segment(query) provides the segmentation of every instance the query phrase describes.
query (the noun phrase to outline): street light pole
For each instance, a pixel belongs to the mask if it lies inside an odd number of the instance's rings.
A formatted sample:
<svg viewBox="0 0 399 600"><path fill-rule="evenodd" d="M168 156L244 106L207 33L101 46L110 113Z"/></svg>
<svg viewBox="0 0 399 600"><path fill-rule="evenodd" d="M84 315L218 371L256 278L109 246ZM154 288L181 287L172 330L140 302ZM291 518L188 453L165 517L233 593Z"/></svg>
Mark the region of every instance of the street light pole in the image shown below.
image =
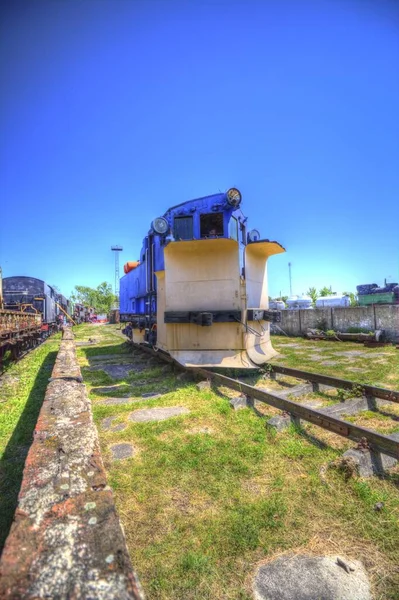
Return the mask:
<svg viewBox="0 0 399 600"><path fill-rule="evenodd" d="M115 288L115 294L116 298L117 308L119 308L119 253L123 250L122 246L116 245L115 245L111 247L111 249L115 255L115 285L114 290Z"/></svg>

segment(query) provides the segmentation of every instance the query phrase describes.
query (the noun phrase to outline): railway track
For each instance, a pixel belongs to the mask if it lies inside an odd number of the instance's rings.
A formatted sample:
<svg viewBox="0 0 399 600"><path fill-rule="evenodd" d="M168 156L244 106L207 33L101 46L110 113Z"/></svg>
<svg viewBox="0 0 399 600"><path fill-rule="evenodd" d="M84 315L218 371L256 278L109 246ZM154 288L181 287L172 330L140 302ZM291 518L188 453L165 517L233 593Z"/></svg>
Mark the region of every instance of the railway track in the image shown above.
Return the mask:
<svg viewBox="0 0 399 600"><path fill-rule="evenodd" d="M147 347L137 345L130 342L135 348L157 357L169 363L175 364L178 368L191 373L196 377L201 377L216 385L222 385L245 395L248 406L254 407L254 400L274 407L289 415L296 421L303 420L358 443L363 448L399 459L399 440L392 436L387 436L367 428L359 426L330 414L324 409L319 410L298 403L288 399L286 395L295 395L299 391L306 393L304 387L294 386L282 394L249 385L239 378L234 378L201 368L185 368L177 363L168 355L160 351L155 351ZM373 406L373 400L378 399L395 403L399 403L399 392L387 389L310 372L273 365L268 365L267 371L273 379L279 374L297 378L310 383L308 391L318 391L321 386L353 391L353 398L358 398L360 394ZM373 410L378 410L375 402ZM346 399L351 400L352 396Z"/></svg>

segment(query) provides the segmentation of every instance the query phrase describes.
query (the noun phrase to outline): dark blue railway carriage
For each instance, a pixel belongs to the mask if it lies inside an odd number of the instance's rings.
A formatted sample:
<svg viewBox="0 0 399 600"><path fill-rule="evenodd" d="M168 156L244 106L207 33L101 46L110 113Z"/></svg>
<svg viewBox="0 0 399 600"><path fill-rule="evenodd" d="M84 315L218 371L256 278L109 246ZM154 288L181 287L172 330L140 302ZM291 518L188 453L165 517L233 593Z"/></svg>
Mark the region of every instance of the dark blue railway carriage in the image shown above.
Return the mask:
<svg viewBox="0 0 399 600"><path fill-rule="evenodd" d="M15 310L30 313L41 313L43 324L52 328L56 322L56 294L53 288L40 279L24 276L15 276L13 277L7 277L3 279L3 290L4 308L10 310Z"/></svg>

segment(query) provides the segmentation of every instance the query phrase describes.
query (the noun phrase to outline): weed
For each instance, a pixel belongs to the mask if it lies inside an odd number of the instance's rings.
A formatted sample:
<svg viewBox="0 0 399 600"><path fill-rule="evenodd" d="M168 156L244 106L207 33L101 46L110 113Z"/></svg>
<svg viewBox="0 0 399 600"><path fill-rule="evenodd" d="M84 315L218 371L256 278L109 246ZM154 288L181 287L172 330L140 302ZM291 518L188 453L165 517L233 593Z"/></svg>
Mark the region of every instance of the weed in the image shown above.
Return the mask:
<svg viewBox="0 0 399 600"><path fill-rule="evenodd" d="M321 331L326 332L328 328L328 323L326 319L320 318L316 323L316 329L317 329Z"/></svg>
<svg viewBox="0 0 399 600"><path fill-rule="evenodd" d="M346 329L347 333L361 333L372 334L375 332L370 332L370 330L366 328L358 327L350 327Z"/></svg>
<svg viewBox="0 0 399 600"><path fill-rule="evenodd" d="M210 557L203 554L204 553L198 552L190 551L182 557L180 564L182 571L186 573L193 572L199 575L200 574L208 572L212 568Z"/></svg>
<svg viewBox="0 0 399 600"><path fill-rule="evenodd" d="M337 393L336 394L339 400L342 402L348 399L353 398L358 398L363 396L364 394L364 387L359 384L355 384L349 389L343 389L341 388L337 389Z"/></svg>
<svg viewBox="0 0 399 600"><path fill-rule="evenodd" d="M260 372L266 377L270 376L270 375L273 371L273 366L269 363L267 363L260 368Z"/></svg>

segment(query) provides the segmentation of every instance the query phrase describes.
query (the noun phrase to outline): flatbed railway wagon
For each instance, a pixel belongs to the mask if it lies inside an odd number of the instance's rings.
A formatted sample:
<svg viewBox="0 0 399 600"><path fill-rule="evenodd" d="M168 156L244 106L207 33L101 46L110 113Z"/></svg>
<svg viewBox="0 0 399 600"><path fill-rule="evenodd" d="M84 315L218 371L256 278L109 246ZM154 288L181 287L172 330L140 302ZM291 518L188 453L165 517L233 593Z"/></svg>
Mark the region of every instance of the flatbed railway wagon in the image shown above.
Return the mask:
<svg viewBox="0 0 399 600"><path fill-rule="evenodd" d="M0 370L2 366L5 354L9 351L11 352L11 358L15 360L25 351L37 345L41 339L42 335L42 318L40 313L30 313L12 310L0 309Z"/></svg>

